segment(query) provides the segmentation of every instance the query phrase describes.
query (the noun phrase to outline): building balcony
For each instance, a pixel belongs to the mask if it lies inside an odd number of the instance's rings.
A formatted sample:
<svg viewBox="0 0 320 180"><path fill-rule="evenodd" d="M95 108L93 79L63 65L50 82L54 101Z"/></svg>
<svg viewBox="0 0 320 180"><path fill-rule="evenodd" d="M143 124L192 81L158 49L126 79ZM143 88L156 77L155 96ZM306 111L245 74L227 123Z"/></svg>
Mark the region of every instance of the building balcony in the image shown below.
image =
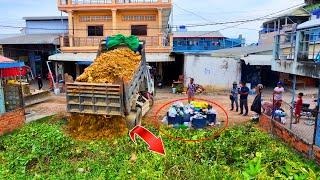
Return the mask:
<svg viewBox="0 0 320 180"><path fill-rule="evenodd" d="M276 60L272 62L272 70L274 71L286 73L290 74L294 74L302 76L305 76L313 78L320 78L320 64L310 61L294 61L280 60Z"/></svg>
<svg viewBox="0 0 320 180"><path fill-rule="evenodd" d="M102 9L142 9L151 8L155 9L160 8L171 8L172 4L172 0L57 0L58 5L58 9L61 11L75 10Z"/></svg>
<svg viewBox="0 0 320 180"><path fill-rule="evenodd" d="M62 52L70 52L74 53L87 52L97 52L98 49L100 44L101 40L105 39L105 37L79 37L65 36L61 36L60 39L60 48ZM158 36L140 36L138 40L145 41L145 46L146 52L171 52L172 50L172 45L170 39L172 39L170 35L168 38L161 38Z"/></svg>

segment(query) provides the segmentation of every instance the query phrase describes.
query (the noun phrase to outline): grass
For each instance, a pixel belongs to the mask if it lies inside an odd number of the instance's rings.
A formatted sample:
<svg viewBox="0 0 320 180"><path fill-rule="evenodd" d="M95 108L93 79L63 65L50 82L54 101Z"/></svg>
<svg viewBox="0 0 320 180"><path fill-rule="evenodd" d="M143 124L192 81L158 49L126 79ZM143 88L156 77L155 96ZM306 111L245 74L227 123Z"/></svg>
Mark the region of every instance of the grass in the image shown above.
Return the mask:
<svg viewBox="0 0 320 180"><path fill-rule="evenodd" d="M164 157L148 152L147 145L139 139L137 145L131 142L129 136L109 141L104 140L96 141L77 141L65 135L63 128L66 122L62 120L54 120L49 117L27 125L21 129L7 135L0 137L0 179L249 179L253 178L264 179L278 178L283 179L320 179L320 169L312 162L306 160L285 145L255 128L251 124L230 128L224 132L218 139L201 143L185 143L177 141L173 141L163 137L167 155ZM185 130L176 130L172 129L170 133L179 136L185 134ZM206 136L204 132L199 130L199 136ZM192 132L189 137L195 136L196 132ZM152 132L157 132L151 127Z"/></svg>

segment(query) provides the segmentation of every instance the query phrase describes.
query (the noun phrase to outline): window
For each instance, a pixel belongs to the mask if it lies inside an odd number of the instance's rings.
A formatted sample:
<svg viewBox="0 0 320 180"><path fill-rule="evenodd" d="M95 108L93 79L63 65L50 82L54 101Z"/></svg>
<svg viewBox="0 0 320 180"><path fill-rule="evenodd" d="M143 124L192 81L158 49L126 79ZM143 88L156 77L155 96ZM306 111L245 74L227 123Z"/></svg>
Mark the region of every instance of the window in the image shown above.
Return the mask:
<svg viewBox="0 0 320 180"><path fill-rule="evenodd" d="M112 21L112 16L80 16L80 17L79 21L82 22L99 22Z"/></svg>
<svg viewBox="0 0 320 180"><path fill-rule="evenodd" d="M122 16L122 21L156 21L156 16L154 15L125 15L127 16Z"/></svg>
<svg viewBox="0 0 320 180"><path fill-rule="evenodd" d="M103 26L88 26L88 36L103 36Z"/></svg>
<svg viewBox="0 0 320 180"><path fill-rule="evenodd" d="M144 36L148 35L147 34L147 25L132 25L131 28L131 35Z"/></svg>

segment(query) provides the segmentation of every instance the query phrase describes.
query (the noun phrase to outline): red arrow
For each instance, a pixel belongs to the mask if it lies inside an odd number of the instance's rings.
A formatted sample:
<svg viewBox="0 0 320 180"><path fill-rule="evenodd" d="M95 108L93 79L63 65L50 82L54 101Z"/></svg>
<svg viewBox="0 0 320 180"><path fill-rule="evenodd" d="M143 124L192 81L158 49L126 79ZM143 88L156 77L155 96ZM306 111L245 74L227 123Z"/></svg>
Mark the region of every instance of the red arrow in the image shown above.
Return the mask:
<svg viewBox="0 0 320 180"><path fill-rule="evenodd" d="M162 139L157 137L147 129L141 126L136 126L135 128L131 130L129 134L132 141L136 143L135 136L136 135L140 136L149 146L149 150L153 152L157 153L161 155L165 155L165 151L164 146Z"/></svg>

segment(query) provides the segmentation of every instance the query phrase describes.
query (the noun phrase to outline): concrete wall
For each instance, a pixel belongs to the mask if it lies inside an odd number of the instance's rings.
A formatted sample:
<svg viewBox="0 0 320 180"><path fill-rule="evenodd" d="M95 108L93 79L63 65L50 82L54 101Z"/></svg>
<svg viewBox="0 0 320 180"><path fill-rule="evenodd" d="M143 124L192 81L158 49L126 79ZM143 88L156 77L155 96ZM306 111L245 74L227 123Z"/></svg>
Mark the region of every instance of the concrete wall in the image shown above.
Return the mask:
<svg viewBox="0 0 320 180"><path fill-rule="evenodd" d="M63 20L63 22L60 20L49 20L33 21L27 20L26 23L26 34L54 34L67 33L68 31L68 20ZM55 30L52 30L53 29Z"/></svg>
<svg viewBox="0 0 320 180"><path fill-rule="evenodd" d="M235 81L239 82L241 77L241 66L238 60L236 60L233 58L224 58L214 57L207 55L185 55L184 67L185 85L187 85L190 77L195 78L195 83L200 85L207 86L219 89L229 89L233 82Z"/></svg>
<svg viewBox="0 0 320 180"><path fill-rule="evenodd" d="M309 62L299 62L284 60L278 60L272 62L272 70L275 71L286 73L299 75L301 76L305 76L313 78L320 78L320 65L315 63Z"/></svg>

